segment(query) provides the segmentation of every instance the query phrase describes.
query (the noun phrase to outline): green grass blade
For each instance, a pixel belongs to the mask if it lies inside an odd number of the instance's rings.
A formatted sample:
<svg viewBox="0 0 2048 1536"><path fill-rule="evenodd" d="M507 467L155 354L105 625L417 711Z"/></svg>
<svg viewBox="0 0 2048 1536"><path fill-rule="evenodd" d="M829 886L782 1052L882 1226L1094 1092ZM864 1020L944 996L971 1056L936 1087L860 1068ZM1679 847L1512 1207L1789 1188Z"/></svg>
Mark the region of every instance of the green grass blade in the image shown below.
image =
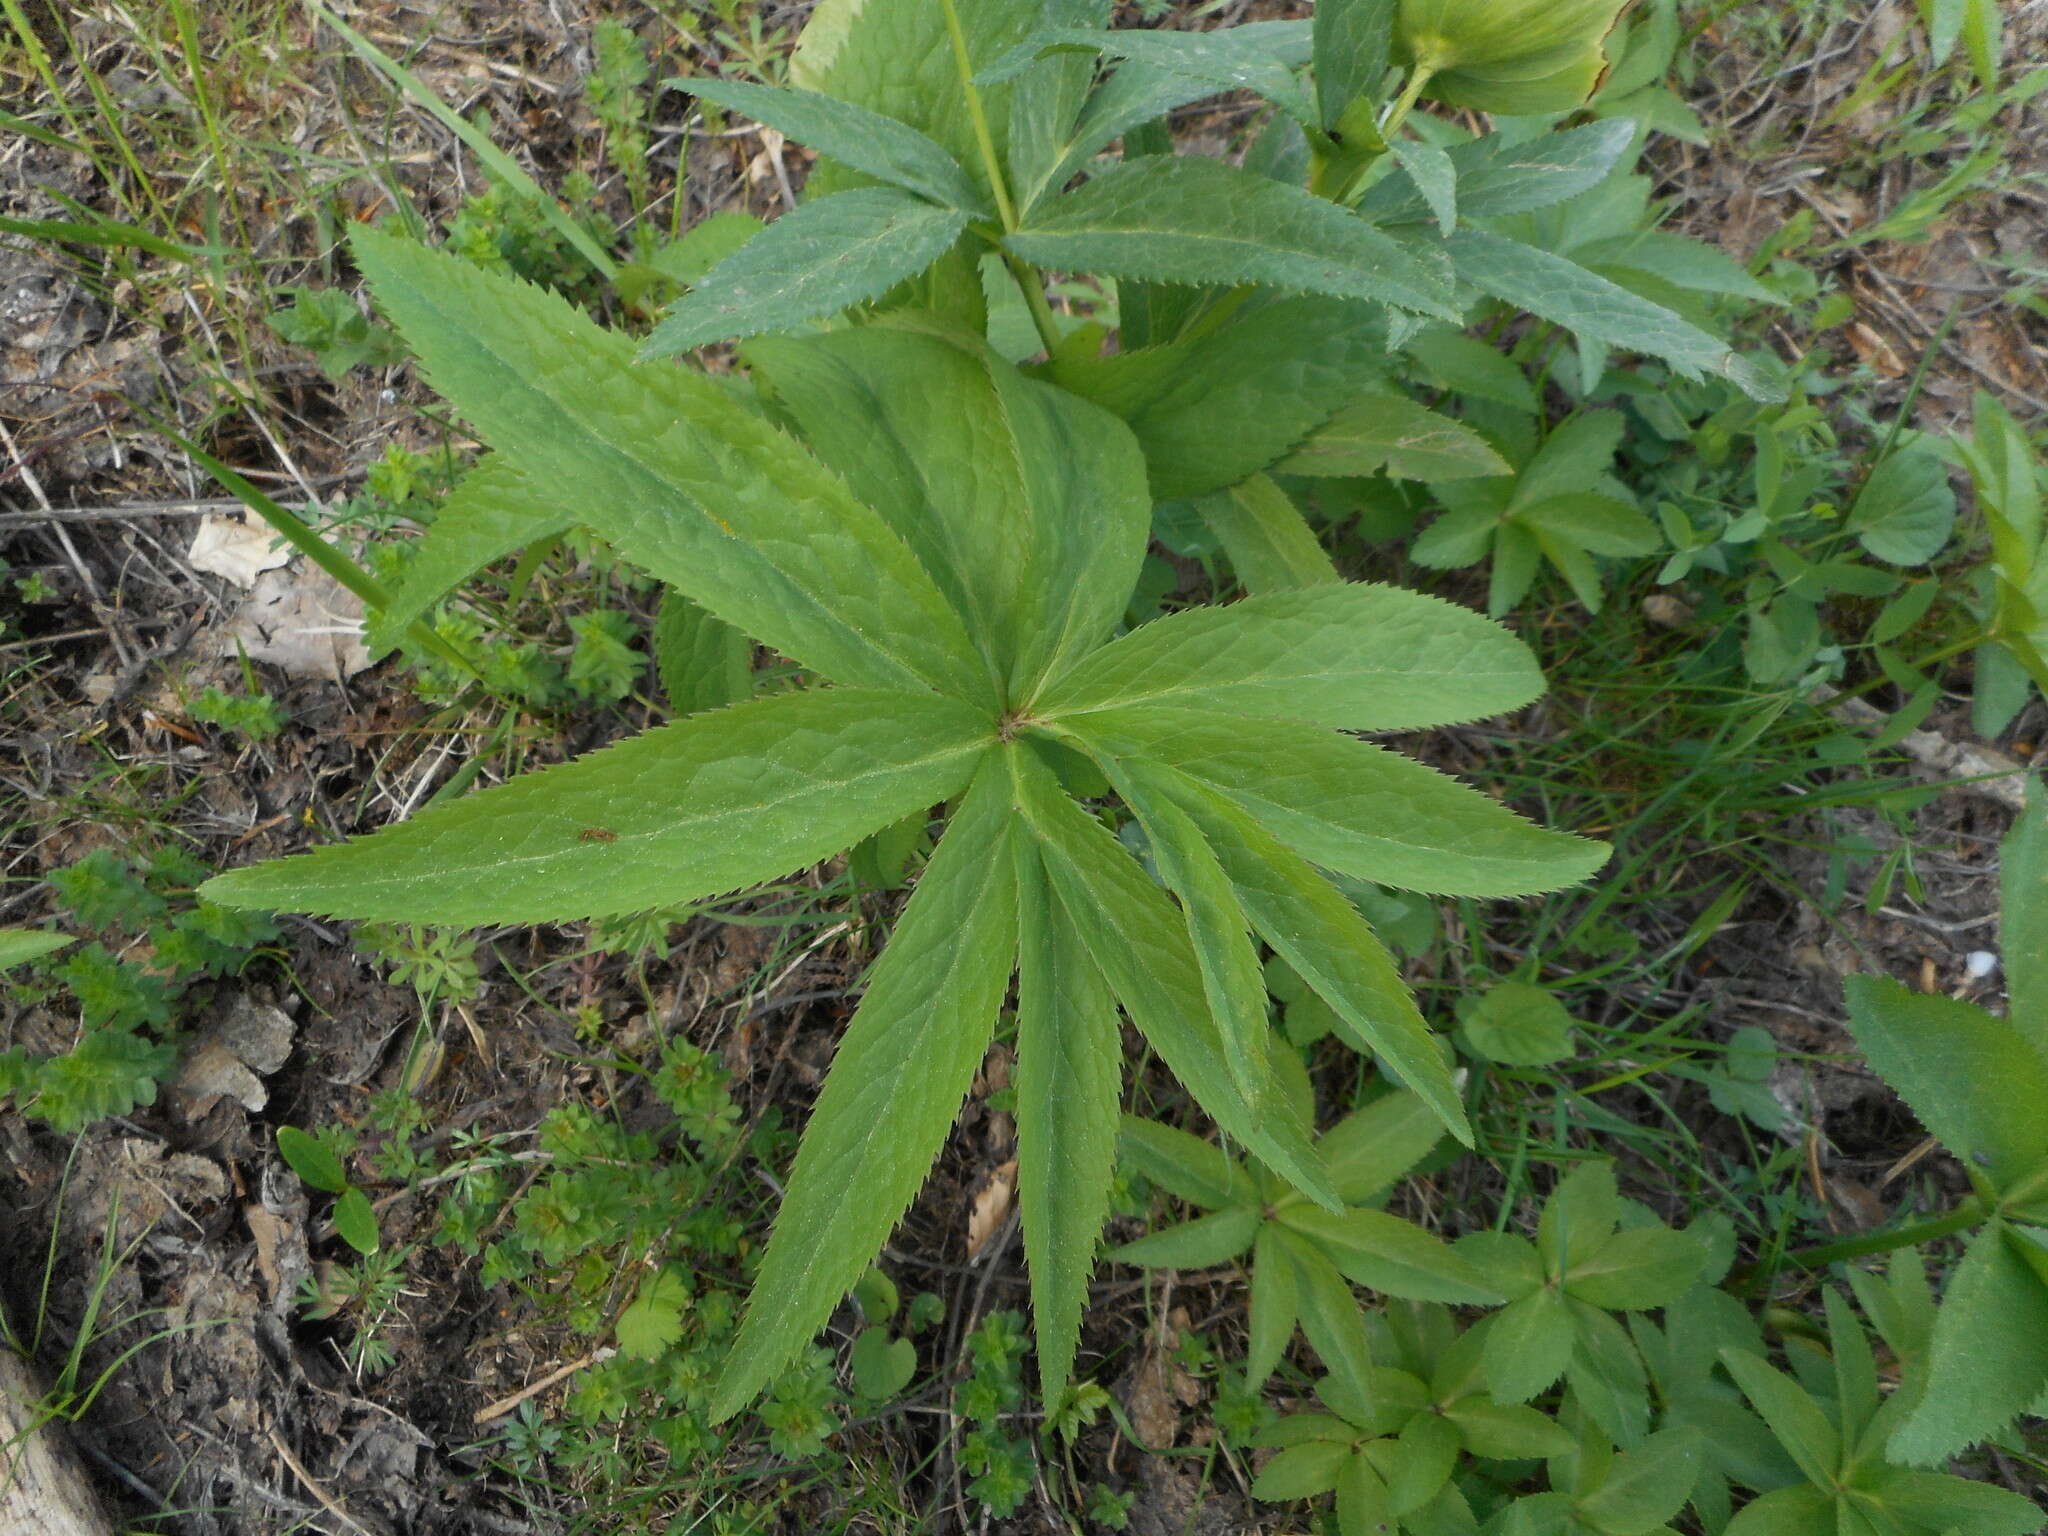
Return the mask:
<svg viewBox="0 0 2048 1536"><path fill-rule="evenodd" d="M585 229L482 131L453 110L418 76L388 56L323 5L313 0L312 10L319 19L339 34L358 57L447 127L472 151L491 177L511 187L533 203L546 221L609 282L616 274L616 264Z"/></svg>
<svg viewBox="0 0 2048 1536"><path fill-rule="evenodd" d="M14 234L33 239L95 247L133 247L166 259L182 262L196 261L209 252L205 248L188 247L165 239L143 228L108 218L97 218L90 222L22 219L0 216L0 233Z"/></svg>

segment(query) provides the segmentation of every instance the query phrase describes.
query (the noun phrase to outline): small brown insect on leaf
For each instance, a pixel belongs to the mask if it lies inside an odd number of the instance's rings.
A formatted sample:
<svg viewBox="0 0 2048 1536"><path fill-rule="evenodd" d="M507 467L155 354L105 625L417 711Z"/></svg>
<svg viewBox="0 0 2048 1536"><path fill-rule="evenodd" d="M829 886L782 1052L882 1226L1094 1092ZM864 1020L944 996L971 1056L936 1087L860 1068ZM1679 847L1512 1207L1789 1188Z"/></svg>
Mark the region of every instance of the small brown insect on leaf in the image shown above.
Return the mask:
<svg viewBox="0 0 2048 1536"><path fill-rule="evenodd" d="M585 828L578 833L578 840L582 842L611 843L616 841L618 835L609 829L598 827Z"/></svg>

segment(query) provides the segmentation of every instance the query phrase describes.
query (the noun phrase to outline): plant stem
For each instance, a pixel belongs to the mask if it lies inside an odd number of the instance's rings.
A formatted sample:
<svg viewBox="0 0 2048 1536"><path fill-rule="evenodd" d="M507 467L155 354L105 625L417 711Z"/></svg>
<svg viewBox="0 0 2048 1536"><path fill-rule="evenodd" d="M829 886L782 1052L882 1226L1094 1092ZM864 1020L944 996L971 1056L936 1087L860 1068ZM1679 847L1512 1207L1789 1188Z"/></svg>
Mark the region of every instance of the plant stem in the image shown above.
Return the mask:
<svg viewBox="0 0 2048 1536"><path fill-rule="evenodd" d="M1031 318L1049 358L1060 340L1056 319L1045 294L1042 273L1032 264L1005 253L1002 258L1021 291Z"/></svg>
<svg viewBox="0 0 2048 1536"><path fill-rule="evenodd" d="M1382 138L1391 143L1420 97L1422 91L1437 72L1434 66L1419 61L1411 71L1402 91L1381 127Z"/></svg>
<svg viewBox="0 0 2048 1536"><path fill-rule="evenodd" d="M1781 1255L1779 1262L1814 1271L1846 1259L1883 1253L1936 1240L1982 1223L1989 1214L1981 1201L1973 1197L1942 1216L1908 1227L1862 1236ZM1764 1265L1749 1265L1731 1277L1730 1285L1751 1288L1764 1272Z"/></svg>
<svg viewBox="0 0 2048 1536"><path fill-rule="evenodd" d="M1004 231L1017 228L1017 216L996 152L983 103L973 80L973 69L955 0L941 0L956 66L977 144L990 182Z"/></svg>
<svg viewBox="0 0 2048 1536"><path fill-rule="evenodd" d="M983 102L973 80L973 68L955 0L941 0L957 71L978 148L995 200L1004 233L1017 229L1018 217L995 147ZM1003 251L1003 261L1017 283L1046 352L1050 356L1059 339L1058 327L1045 295L1042 275L1034 265Z"/></svg>

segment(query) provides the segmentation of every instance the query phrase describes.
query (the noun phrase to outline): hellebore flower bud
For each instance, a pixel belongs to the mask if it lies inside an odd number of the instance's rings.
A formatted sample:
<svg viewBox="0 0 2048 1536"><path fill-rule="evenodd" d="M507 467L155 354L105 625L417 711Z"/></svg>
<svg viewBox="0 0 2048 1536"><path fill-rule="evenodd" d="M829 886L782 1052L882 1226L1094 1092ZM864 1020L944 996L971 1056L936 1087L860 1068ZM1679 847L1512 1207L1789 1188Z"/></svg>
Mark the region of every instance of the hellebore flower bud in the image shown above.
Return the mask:
<svg viewBox="0 0 2048 1536"><path fill-rule="evenodd" d="M1488 112L1512 114L1563 112L1584 104L1609 66L1603 46L1630 0L1400 0L1394 47L1395 60L1428 74L1423 95Z"/></svg>

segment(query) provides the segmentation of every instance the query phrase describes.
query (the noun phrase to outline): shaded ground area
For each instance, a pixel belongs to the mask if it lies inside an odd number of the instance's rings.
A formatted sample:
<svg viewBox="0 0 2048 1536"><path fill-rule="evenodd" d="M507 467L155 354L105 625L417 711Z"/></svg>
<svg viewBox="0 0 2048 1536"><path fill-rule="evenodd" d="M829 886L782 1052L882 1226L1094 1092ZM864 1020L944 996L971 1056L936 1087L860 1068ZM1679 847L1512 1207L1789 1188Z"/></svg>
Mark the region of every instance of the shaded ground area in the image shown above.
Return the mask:
<svg viewBox="0 0 2048 1536"><path fill-rule="evenodd" d="M800 928L697 921L645 965L593 952L571 935L494 934L480 948L481 998L431 1012L422 1064L418 1002L326 925L286 919L275 957L194 993L187 1081L77 1141L0 1114L0 1239L16 1257L0 1286L17 1327L42 1317L40 1363L55 1378L83 1329L81 1387L118 1362L77 1432L113 1506L181 1533L499 1533L569 1529L577 1494L478 1478L483 1442L521 1401L546 1413L588 1352L477 1262L436 1241L435 1190L372 1183L387 1250L408 1252L377 1322L392 1358L381 1372L352 1365L347 1324L306 1318L301 1293L347 1253L273 1149L276 1126L361 1123L373 1094L398 1090L424 1106L423 1156L487 1135L518 1145L552 1107L578 1098L644 1126L663 1115L644 1081L600 1066L573 1020L594 1017L622 1050L678 1032L722 1062L750 1124L773 1107L800 1118L848 1014L885 897ZM44 877L94 851L180 846L221 867L389 822L449 780L481 726L437 716L384 670L260 669L290 724L256 745L190 718L194 693L242 684L228 625L248 595L188 558L199 517L230 505L150 424L159 416L295 505L354 491L388 445L439 446L398 373L331 379L259 325L270 290L333 276L332 232L402 196L431 220L449 220L481 183L446 131L289 19L206 18L207 42L248 50L219 109L265 172L226 184L190 150L195 105L133 33L112 20L30 9L61 80L89 65L134 123L137 145L186 144L159 210L195 241L250 239L256 259L89 283L54 249L0 238L0 552L11 565L0 648L0 924L35 923L49 911ZM1745 255L1798 212L1816 220L1807 251L1852 302L1831 344L1877 424L1898 407L1922 350L1941 337L1918 409L1930 424L1959 420L1979 386L2023 409L2048 409L2042 314L2010 303L2048 250L2048 123L2021 109L1916 154L1870 152L1892 125L1945 112L1921 78L1862 102L1871 71L1914 56L1903 4L1789 6L1790 41L1724 15L1696 41L1698 106L1726 143L1659 151L1684 226ZM1879 1084L1843 1061L1839 976L1869 967L1991 1002L1999 984L1967 959L1995 946L1996 846L2010 812L1983 794L1947 791L1893 808L1820 810L1797 823L1776 884L1759 884L1656 995L1616 995L1614 1019L1696 1009L1708 1034L1761 1025L1789 1054L1769 1088L1808 1128L1798 1144L1820 1221L1847 1233L1936 1188L1968 1188ZM1107 1419L1074 1444L1087 1478L1137 1492L1130 1529L1147 1534L1274 1529L1201 1409L1215 1392L1183 1336L1242 1342L1242 1289L1214 1277L1102 1272L1083 1367L1111 1385L1149 1458ZM591 15L548 1L350 13L466 116L484 109L545 186L585 168L614 219L627 208L581 84L592 68ZM973 1319L1023 1300L1022 1252L995 1188L1014 1146L999 1055L985 1069L942 1164L888 1254L901 1284L947 1301L926 1365L959 1360ZM687 133L672 95L650 133L660 218L686 226L714 208L777 208L804 172L801 153L755 133ZM845 1430L855 1480L899 1482L923 1527L955 1528L967 1506L943 1393ZM25 136L0 149L0 213L60 220L68 198L119 214L104 167ZM662 74L732 63L798 20L803 6L759 4L734 32L690 12L688 36L637 15ZM791 1531L844 1526L844 1492L772 1464L727 1469ZM1452 733L1422 745L1432 761L1477 775L1554 725L1541 707L1503 731ZM528 765L572 756L645 721L631 705L609 720L532 724ZM1474 1166L1409 1189L1412 1212L1454 1232L1486 1173ZM77 1026L56 1006L0 1000L4 1043L60 1048ZM1703 1143L1735 1164L1753 1155L1736 1123L1681 1086ZM1668 948L1701 916L1701 906L1629 910L1637 943ZM2013 56L2048 54L2048 5L2032 0L2011 17ZM1863 899L1901 841L1911 846L1919 888ZM2023 757L2048 723L2036 703L2003 745ZM1002 1531L1063 1530L1047 1508L1029 1503ZM1951 741L1967 738L1967 710L1945 709L1928 728ZM1225 136L1243 113L1186 122L1189 135ZM906 1529L870 1512L848 1529Z"/></svg>

